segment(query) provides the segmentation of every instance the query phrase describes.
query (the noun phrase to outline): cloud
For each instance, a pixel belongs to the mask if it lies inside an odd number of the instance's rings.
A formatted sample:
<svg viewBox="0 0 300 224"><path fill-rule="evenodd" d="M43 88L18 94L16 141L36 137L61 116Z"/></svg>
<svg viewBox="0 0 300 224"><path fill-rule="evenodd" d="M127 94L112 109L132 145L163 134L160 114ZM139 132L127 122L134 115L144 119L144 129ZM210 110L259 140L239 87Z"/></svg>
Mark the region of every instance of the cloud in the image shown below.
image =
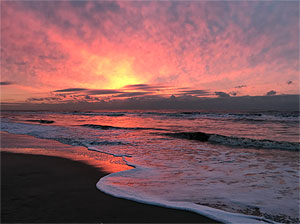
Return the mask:
<svg viewBox="0 0 300 224"><path fill-rule="evenodd" d="M248 86L246 85L241 85L234 87L235 88L243 88Z"/></svg>
<svg viewBox="0 0 300 224"><path fill-rule="evenodd" d="M220 97L230 97L230 95L224 92L215 92L215 96L216 95Z"/></svg>
<svg viewBox="0 0 300 224"><path fill-rule="evenodd" d="M119 93L123 93L124 92L112 89L101 89L97 90L89 90L86 92L90 95L107 95Z"/></svg>
<svg viewBox="0 0 300 224"><path fill-rule="evenodd" d="M14 83L10 82L7 82L3 81L5 82L0 82L0 85L12 85Z"/></svg>
<svg viewBox="0 0 300 224"><path fill-rule="evenodd" d="M88 90L84 88L67 88L69 89L64 89L52 91L55 92L80 92Z"/></svg>
<svg viewBox="0 0 300 224"><path fill-rule="evenodd" d="M272 96L276 95L277 92L273 90L272 90L268 92L267 91L266 96Z"/></svg>
<svg viewBox="0 0 300 224"><path fill-rule="evenodd" d="M84 98L86 100L89 102L95 101L99 101L99 98L97 97L92 97L88 95L85 95Z"/></svg>
<svg viewBox="0 0 300 224"><path fill-rule="evenodd" d="M47 102L52 101L58 101L62 99L58 97L43 97L41 98L29 98L26 100L30 102L39 101L37 102L44 101L49 101Z"/></svg>
<svg viewBox="0 0 300 224"><path fill-rule="evenodd" d="M157 91L163 88L166 88L166 86L162 85L157 85L141 84L136 84L134 85L127 85L123 87L123 89L136 90L143 90L148 91L157 90Z"/></svg>
<svg viewBox="0 0 300 224"><path fill-rule="evenodd" d="M52 91L54 92L73 93L85 93L89 95L107 95L112 94L123 93L123 91L121 91L113 89L95 89L77 88L67 88L69 89L64 89Z"/></svg>
<svg viewBox="0 0 300 224"><path fill-rule="evenodd" d="M185 91L180 91L181 93L186 94L194 95L198 96L202 96L211 95L211 93L207 91L203 90L183 90Z"/></svg>
<svg viewBox="0 0 300 224"><path fill-rule="evenodd" d="M117 97L128 97L141 96L151 94L151 92L127 92L129 93L124 93L116 95L114 96Z"/></svg>
<svg viewBox="0 0 300 224"><path fill-rule="evenodd" d="M55 96L65 98L67 97L67 94L55 94Z"/></svg>

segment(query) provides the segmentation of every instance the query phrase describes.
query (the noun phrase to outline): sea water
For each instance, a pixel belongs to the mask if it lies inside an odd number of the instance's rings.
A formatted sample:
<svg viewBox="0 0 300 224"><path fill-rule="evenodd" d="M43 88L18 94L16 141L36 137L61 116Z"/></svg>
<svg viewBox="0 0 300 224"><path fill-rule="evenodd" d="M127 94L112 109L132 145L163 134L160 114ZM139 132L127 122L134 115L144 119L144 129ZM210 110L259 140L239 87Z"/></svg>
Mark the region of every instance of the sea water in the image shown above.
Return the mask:
<svg viewBox="0 0 300 224"><path fill-rule="evenodd" d="M299 222L299 112L242 112L238 113L193 111L90 111L58 112L4 111L1 115L1 130L17 134L24 134L46 139L52 139L66 144L83 146L87 148L87 155L91 150L103 154L109 154L119 158L133 169L110 174L99 180L97 184L98 189L112 195L151 204L188 210L199 213L223 222L243 223L264 222L288 222L295 223Z"/></svg>

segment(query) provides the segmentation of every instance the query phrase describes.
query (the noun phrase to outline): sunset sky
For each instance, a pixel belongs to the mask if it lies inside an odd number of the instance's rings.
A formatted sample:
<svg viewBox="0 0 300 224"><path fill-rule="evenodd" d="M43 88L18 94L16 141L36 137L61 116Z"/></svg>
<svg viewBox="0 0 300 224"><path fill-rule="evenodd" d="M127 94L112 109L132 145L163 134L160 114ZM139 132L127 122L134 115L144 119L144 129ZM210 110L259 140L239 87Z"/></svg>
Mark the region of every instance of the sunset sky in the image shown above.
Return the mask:
<svg viewBox="0 0 300 224"><path fill-rule="evenodd" d="M142 2L130 1L1 1L1 103L37 103L92 102L152 97L163 98L188 96L195 97L231 97L299 94L299 1L262 2L254 1L215 1L211 2L199 1L148 1Z"/></svg>

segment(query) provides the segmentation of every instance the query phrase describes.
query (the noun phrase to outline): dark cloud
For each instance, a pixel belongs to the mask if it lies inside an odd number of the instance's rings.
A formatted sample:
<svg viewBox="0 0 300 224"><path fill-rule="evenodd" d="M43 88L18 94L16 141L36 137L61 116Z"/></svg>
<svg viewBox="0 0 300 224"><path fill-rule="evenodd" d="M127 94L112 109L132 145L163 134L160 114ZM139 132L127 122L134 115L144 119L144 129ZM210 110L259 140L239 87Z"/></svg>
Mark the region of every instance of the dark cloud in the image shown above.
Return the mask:
<svg viewBox="0 0 300 224"><path fill-rule="evenodd" d="M33 98L29 98L28 97L27 102L37 103L45 103L45 104L49 103L53 104L54 103L73 103L84 102L88 102L93 103L98 102L101 100L97 97L95 97L87 95L72 95L66 94L68 95L62 94L55 94L55 97L49 97Z"/></svg>
<svg viewBox="0 0 300 224"><path fill-rule="evenodd" d="M86 92L90 95L106 95L119 93L123 93L124 92L112 89L101 89L97 90L89 90Z"/></svg>
<svg viewBox="0 0 300 224"><path fill-rule="evenodd" d="M293 83L294 82L290 80L286 82L288 83L287 84L289 85Z"/></svg>
<svg viewBox="0 0 300 224"><path fill-rule="evenodd" d="M224 92L215 92L215 96L216 95L220 97L230 97L230 95Z"/></svg>
<svg viewBox="0 0 300 224"><path fill-rule="evenodd" d="M185 94L195 95L199 96L203 96L210 95L211 93L207 91L203 90L186 90L182 91L179 91Z"/></svg>
<svg viewBox="0 0 300 224"><path fill-rule="evenodd" d="M27 101L44 101L44 98L28 98Z"/></svg>
<svg viewBox="0 0 300 224"><path fill-rule="evenodd" d="M78 93L82 92L88 94L87 96L90 95L108 95L112 94L123 93L123 91L121 91L113 89L94 89L78 88L67 88L69 89L56 90L52 92L60 92L71 93L78 92Z"/></svg>
<svg viewBox="0 0 300 224"><path fill-rule="evenodd" d="M67 94L55 94L55 96L60 97L66 98L67 96Z"/></svg>
<svg viewBox="0 0 300 224"><path fill-rule="evenodd" d="M137 84L135 85L128 85L123 87L123 89L138 90L143 90L147 91L152 90L158 90L162 88L166 88L166 86L161 85L157 85L141 84Z"/></svg>
<svg viewBox="0 0 300 224"><path fill-rule="evenodd" d="M273 90L272 90L268 92L267 91L266 96L272 96L276 95L277 92Z"/></svg>
<svg viewBox="0 0 300 224"><path fill-rule="evenodd" d="M145 84L138 84L134 85L127 85L122 88L136 89L144 88L142 89L147 88L151 85Z"/></svg>
<svg viewBox="0 0 300 224"><path fill-rule="evenodd" d="M0 82L0 85L12 85L14 83L10 82Z"/></svg>
<svg viewBox="0 0 300 224"><path fill-rule="evenodd" d="M231 95L236 96L238 92L234 91L228 93Z"/></svg>
<svg viewBox="0 0 300 224"><path fill-rule="evenodd" d="M170 97L171 100L176 100L176 96L172 95Z"/></svg>
<svg viewBox="0 0 300 224"><path fill-rule="evenodd" d="M84 99L88 101L99 101L99 98L98 97L94 97L87 95L83 97L85 98Z"/></svg>
<svg viewBox="0 0 300 224"><path fill-rule="evenodd" d="M78 92L85 91L88 89L82 88L67 88L69 89L56 90L52 92Z"/></svg>
<svg viewBox="0 0 300 224"><path fill-rule="evenodd" d="M47 102L52 101L58 101L62 99L58 97L43 97L41 98L28 98L27 101L31 102L38 101L36 102L49 101Z"/></svg>
<svg viewBox="0 0 300 224"><path fill-rule="evenodd" d="M127 92L129 93L124 93L116 95L114 96L117 97L128 97L141 96L151 94L151 92Z"/></svg>
<svg viewBox="0 0 300 224"><path fill-rule="evenodd" d="M248 86L246 85L241 85L234 87L235 88L243 88Z"/></svg>

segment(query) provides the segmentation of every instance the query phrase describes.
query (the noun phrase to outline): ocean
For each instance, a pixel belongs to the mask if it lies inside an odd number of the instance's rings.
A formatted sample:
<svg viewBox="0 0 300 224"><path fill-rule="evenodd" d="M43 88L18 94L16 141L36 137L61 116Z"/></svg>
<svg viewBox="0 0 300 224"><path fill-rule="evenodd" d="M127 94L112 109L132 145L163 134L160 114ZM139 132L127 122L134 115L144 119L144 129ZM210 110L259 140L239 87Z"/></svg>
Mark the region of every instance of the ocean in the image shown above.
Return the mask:
<svg viewBox="0 0 300 224"><path fill-rule="evenodd" d="M101 191L115 196L145 203L192 211L226 223L282 222L287 223L299 223L299 112L278 112L274 111L262 112L219 112L197 111L84 111L62 112L40 111L1 111L1 130L9 133L30 135L38 138L55 140L65 144L86 147L85 157L107 154L111 155L117 159L108 162L127 165L128 169L110 174L99 180L96 187Z"/></svg>

